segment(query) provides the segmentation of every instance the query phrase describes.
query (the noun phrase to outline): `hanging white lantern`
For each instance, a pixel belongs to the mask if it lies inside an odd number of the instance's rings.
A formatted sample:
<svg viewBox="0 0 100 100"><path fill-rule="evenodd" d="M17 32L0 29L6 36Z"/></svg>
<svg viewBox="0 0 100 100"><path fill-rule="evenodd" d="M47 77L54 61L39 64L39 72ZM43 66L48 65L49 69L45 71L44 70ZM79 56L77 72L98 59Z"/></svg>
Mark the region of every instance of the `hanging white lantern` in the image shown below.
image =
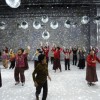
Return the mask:
<svg viewBox="0 0 100 100"><path fill-rule="evenodd" d="M72 27L75 28L76 28L77 23L73 23Z"/></svg>
<svg viewBox="0 0 100 100"><path fill-rule="evenodd" d="M66 28L70 28L71 27L71 23L70 20L66 20L64 24L64 25Z"/></svg>
<svg viewBox="0 0 100 100"><path fill-rule="evenodd" d="M93 22L96 24L100 22L100 16L96 16L98 17L95 17Z"/></svg>
<svg viewBox="0 0 100 100"><path fill-rule="evenodd" d="M28 28L28 24L25 20L24 23L23 21L19 27L20 29L20 27L24 29L27 29Z"/></svg>
<svg viewBox="0 0 100 100"><path fill-rule="evenodd" d="M53 29L57 29L58 27L58 22L54 21L50 23L50 27Z"/></svg>
<svg viewBox="0 0 100 100"><path fill-rule="evenodd" d="M49 39L50 35L48 31L44 31L42 34L42 38L46 40L47 39Z"/></svg>
<svg viewBox="0 0 100 100"><path fill-rule="evenodd" d="M33 27L36 29L40 29L41 28L41 24L37 21L34 21L33 23Z"/></svg>
<svg viewBox="0 0 100 100"><path fill-rule="evenodd" d="M83 16L81 20L82 25L83 24L87 24L89 21L89 17L87 16Z"/></svg>
<svg viewBox="0 0 100 100"><path fill-rule="evenodd" d="M0 22L0 29L4 30L6 28L6 24L4 22Z"/></svg>
<svg viewBox="0 0 100 100"><path fill-rule="evenodd" d="M6 0L7 5L11 7L12 8L18 8L21 4L21 0Z"/></svg>
<svg viewBox="0 0 100 100"><path fill-rule="evenodd" d="M42 20L43 23L47 23L49 19L48 16L43 16L41 20Z"/></svg>

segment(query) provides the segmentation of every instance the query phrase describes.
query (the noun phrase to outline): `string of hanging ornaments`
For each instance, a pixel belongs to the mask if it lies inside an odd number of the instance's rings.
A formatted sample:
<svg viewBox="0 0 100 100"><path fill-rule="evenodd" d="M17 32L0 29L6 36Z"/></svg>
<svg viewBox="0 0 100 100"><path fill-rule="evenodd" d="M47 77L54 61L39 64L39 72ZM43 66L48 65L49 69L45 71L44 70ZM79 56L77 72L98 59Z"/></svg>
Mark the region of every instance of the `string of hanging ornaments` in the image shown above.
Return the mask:
<svg viewBox="0 0 100 100"><path fill-rule="evenodd" d="M81 24L84 24L82 25L87 24L91 21L92 21L96 24L100 23L100 16L97 16L92 19L91 20L88 16L85 16L81 17ZM66 28L71 28L69 27L77 28L75 27L79 24L76 22L72 22L71 20L67 19L66 21L65 19L64 26ZM18 28L27 29L29 27L28 22L24 21L19 24L18 22L18 26L17 24ZM42 26L40 22L41 21L34 20L33 24L33 28L37 29L37 30L42 28ZM56 21L51 21L50 23L50 27L53 29L57 29L59 26L58 22ZM7 24L3 21L1 21L0 24L0 30L4 30L6 28ZM49 19L46 15L44 18L43 16L41 20L43 23L47 23Z"/></svg>
<svg viewBox="0 0 100 100"><path fill-rule="evenodd" d="M18 8L21 4L21 0L5 0L6 3L9 7L14 8Z"/></svg>

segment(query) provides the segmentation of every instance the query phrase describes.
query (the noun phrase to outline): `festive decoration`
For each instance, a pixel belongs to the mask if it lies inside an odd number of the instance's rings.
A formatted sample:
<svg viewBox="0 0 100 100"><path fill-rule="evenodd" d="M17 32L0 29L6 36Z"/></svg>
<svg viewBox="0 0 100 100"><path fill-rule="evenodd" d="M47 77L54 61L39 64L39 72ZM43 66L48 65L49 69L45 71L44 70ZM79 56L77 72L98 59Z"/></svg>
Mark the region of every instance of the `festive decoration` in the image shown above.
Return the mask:
<svg viewBox="0 0 100 100"><path fill-rule="evenodd" d="M50 35L48 31L45 30L42 34L43 39L46 39L44 40L49 39Z"/></svg>
<svg viewBox="0 0 100 100"><path fill-rule="evenodd" d="M98 16L94 18L94 23L96 23L96 24L100 22L100 16Z"/></svg>
<svg viewBox="0 0 100 100"><path fill-rule="evenodd" d="M18 28L22 27L20 28L27 29L28 28L28 24L25 20L24 22L22 22L20 27Z"/></svg>
<svg viewBox="0 0 100 100"><path fill-rule="evenodd" d="M53 29L57 29L58 27L58 22L57 21L53 21L50 23L50 27Z"/></svg>
<svg viewBox="0 0 100 100"><path fill-rule="evenodd" d="M89 21L89 17L87 16L83 16L81 20L82 25L83 24L87 24Z"/></svg>
<svg viewBox="0 0 100 100"><path fill-rule="evenodd" d="M66 20L64 24L64 25L66 28L70 28L71 24L70 20Z"/></svg>
<svg viewBox="0 0 100 100"><path fill-rule="evenodd" d="M49 19L48 16L43 16L41 20L42 20L43 23L47 23Z"/></svg>
<svg viewBox="0 0 100 100"><path fill-rule="evenodd" d="M7 5L11 7L12 8L18 8L21 4L21 0L6 0Z"/></svg>
<svg viewBox="0 0 100 100"><path fill-rule="evenodd" d="M36 29L40 29L41 28L41 24L37 21L34 21L33 23L33 27Z"/></svg>
<svg viewBox="0 0 100 100"><path fill-rule="evenodd" d="M6 26L6 25L4 22L0 22L0 29L4 30Z"/></svg>
<svg viewBox="0 0 100 100"><path fill-rule="evenodd" d="M76 28L77 24L78 23L73 23L72 27L75 28Z"/></svg>

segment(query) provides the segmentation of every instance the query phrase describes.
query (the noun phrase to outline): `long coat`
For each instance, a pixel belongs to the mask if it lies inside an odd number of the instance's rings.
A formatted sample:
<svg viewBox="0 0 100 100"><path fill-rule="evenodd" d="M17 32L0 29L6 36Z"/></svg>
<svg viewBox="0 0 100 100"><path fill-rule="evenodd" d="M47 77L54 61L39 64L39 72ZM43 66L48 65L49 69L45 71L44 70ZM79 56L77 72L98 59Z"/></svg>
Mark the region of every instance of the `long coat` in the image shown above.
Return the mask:
<svg viewBox="0 0 100 100"><path fill-rule="evenodd" d="M96 63L91 62L94 61L95 61L95 60L99 62L100 64L100 60L95 54L94 56L88 55L87 58L87 63L86 76L86 80L89 82L94 82L98 81L98 79L96 71Z"/></svg>

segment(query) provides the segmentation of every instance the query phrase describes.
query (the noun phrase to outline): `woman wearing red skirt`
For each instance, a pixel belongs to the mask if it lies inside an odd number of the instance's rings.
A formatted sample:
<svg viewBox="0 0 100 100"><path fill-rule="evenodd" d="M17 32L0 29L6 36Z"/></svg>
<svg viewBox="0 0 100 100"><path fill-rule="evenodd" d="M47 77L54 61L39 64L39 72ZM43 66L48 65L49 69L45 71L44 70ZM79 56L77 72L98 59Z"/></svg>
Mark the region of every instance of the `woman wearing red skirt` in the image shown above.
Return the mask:
<svg viewBox="0 0 100 100"><path fill-rule="evenodd" d="M63 50L59 47L57 47L54 51L53 49L54 55L54 63L53 68L55 71L55 73L58 68L59 68L61 73L61 69L60 56L60 52Z"/></svg>
<svg viewBox="0 0 100 100"><path fill-rule="evenodd" d="M96 62L97 60L100 64L100 59L96 56L94 50L91 50L89 55L87 57L87 64L86 75L86 79L88 83L90 86L95 84L93 82L99 81L98 80L98 79L96 71Z"/></svg>

